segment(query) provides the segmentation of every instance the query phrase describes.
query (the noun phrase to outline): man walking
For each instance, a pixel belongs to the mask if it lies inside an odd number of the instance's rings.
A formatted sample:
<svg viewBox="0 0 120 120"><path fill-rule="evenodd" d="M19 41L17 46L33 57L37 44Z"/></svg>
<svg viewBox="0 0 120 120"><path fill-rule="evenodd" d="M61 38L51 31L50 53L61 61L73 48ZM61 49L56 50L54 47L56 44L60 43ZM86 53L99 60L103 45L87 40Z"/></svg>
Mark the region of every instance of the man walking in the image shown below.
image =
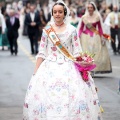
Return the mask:
<svg viewBox="0 0 120 120"><path fill-rule="evenodd" d="M25 23L28 27L28 36L30 40L31 50L31 54L37 54L38 52L38 44L39 30L40 21L40 17L38 13L39 12L35 12L35 5L33 4L31 4L30 9L30 13L27 14L25 19Z"/></svg>
<svg viewBox="0 0 120 120"><path fill-rule="evenodd" d="M118 12L118 10L117 6L114 6L113 9L114 10L110 13L108 15L105 21L105 24L109 26L110 26L110 28L111 36L114 41L111 42L111 44L113 51L116 56L117 52L120 54L120 12ZM118 36L118 45L116 48L116 36Z"/></svg>
<svg viewBox="0 0 120 120"><path fill-rule="evenodd" d="M9 16L7 20L6 19L7 32L7 36L10 44L10 48L11 54L12 56L14 52L15 54L16 56L18 52L18 50L17 39L19 35L18 32L18 28L19 30L20 24L19 19L15 17L15 13L14 9L10 9L9 14Z"/></svg>

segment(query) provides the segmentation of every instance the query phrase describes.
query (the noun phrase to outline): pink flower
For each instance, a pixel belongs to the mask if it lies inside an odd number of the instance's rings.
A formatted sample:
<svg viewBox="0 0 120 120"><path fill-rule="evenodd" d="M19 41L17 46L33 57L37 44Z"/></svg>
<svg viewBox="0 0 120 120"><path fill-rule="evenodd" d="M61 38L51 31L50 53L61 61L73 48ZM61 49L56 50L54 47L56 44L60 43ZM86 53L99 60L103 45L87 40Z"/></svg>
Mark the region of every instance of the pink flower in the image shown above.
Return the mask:
<svg viewBox="0 0 120 120"><path fill-rule="evenodd" d="M53 54L54 56L58 56L54 53Z"/></svg>
<svg viewBox="0 0 120 120"><path fill-rule="evenodd" d="M75 43L76 48L78 45L78 43Z"/></svg>
<svg viewBox="0 0 120 120"><path fill-rule="evenodd" d="M77 36L74 36L74 40L76 41L77 40Z"/></svg>
<svg viewBox="0 0 120 120"><path fill-rule="evenodd" d="M43 35L42 38L41 38L44 43L45 41L45 37Z"/></svg>
<svg viewBox="0 0 120 120"><path fill-rule="evenodd" d="M82 60L86 62L88 58L85 56L81 58L84 59Z"/></svg>
<svg viewBox="0 0 120 120"><path fill-rule="evenodd" d="M80 56L76 58L76 61L82 61L83 60L81 56Z"/></svg>
<svg viewBox="0 0 120 120"><path fill-rule="evenodd" d="M87 62L92 62L94 60L90 57L88 57L86 61Z"/></svg>
<svg viewBox="0 0 120 120"><path fill-rule="evenodd" d="M51 47L52 50L55 51L58 49L55 47Z"/></svg>
<svg viewBox="0 0 120 120"><path fill-rule="evenodd" d="M41 44L41 48L42 46L44 49L45 44Z"/></svg>
<svg viewBox="0 0 120 120"><path fill-rule="evenodd" d="M79 57L76 58L76 61L80 62L78 61L83 62L81 61L88 63L88 65L86 66L82 66L78 63L75 63L75 65L77 68L81 73L82 77L85 82L89 80L88 75L88 71L94 70L93 69L97 66L95 64L89 65L89 63L94 61L94 59L92 57L95 55L93 54L88 54L88 52L84 52L86 53L81 53Z"/></svg>

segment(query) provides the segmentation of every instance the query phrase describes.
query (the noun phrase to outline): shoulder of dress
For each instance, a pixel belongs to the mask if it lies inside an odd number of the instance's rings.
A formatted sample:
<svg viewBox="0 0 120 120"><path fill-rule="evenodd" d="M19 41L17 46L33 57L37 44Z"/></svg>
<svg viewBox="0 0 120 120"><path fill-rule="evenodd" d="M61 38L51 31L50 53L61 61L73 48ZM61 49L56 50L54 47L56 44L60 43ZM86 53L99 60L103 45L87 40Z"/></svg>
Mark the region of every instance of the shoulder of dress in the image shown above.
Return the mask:
<svg viewBox="0 0 120 120"><path fill-rule="evenodd" d="M43 30L42 35L47 37L47 34L45 28L41 29Z"/></svg>
<svg viewBox="0 0 120 120"><path fill-rule="evenodd" d="M85 19L86 17L86 15L83 15L81 18L81 20Z"/></svg>
<svg viewBox="0 0 120 120"><path fill-rule="evenodd" d="M89 23L88 22L87 15L83 15L81 18L81 21L85 24Z"/></svg>
<svg viewBox="0 0 120 120"><path fill-rule="evenodd" d="M47 24L43 29L43 30L46 34L46 30L51 29L52 25L51 27L51 24Z"/></svg>
<svg viewBox="0 0 120 120"><path fill-rule="evenodd" d="M98 15L96 15L96 20L97 22L100 21L100 16Z"/></svg>
<svg viewBox="0 0 120 120"><path fill-rule="evenodd" d="M51 27L51 26L52 25L48 24L43 28L46 29L47 29Z"/></svg>
<svg viewBox="0 0 120 120"><path fill-rule="evenodd" d="M76 29L73 25L69 24L68 26L69 30L73 31L71 32L76 31Z"/></svg>

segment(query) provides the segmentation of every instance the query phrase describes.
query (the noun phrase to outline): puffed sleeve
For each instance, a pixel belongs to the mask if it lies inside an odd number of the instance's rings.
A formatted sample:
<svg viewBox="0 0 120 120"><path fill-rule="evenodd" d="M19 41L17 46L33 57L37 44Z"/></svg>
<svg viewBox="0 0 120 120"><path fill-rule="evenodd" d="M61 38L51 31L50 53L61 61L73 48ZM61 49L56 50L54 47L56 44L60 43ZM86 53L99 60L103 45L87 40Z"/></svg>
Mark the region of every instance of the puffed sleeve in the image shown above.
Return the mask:
<svg viewBox="0 0 120 120"><path fill-rule="evenodd" d="M75 29L72 33L72 53L74 57L80 56L79 55L81 51L82 53L82 47L81 49L80 41L77 35L77 31Z"/></svg>
<svg viewBox="0 0 120 120"><path fill-rule="evenodd" d="M96 23L98 24L98 28L100 35L103 35L103 30L101 24L101 22L99 21Z"/></svg>
<svg viewBox="0 0 120 120"><path fill-rule="evenodd" d="M6 25L5 20L3 15L1 13L0 18L1 16L2 28L2 32L5 32L6 28Z"/></svg>
<svg viewBox="0 0 120 120"><path fill-rule="evenodd" d="M39 51L36 57L36 59L40 57L44 59L46 59L47 55L48 51L47 53L48 40L47 34L46 34L44 30L43 31L40 44L39 49Z"/></svg>

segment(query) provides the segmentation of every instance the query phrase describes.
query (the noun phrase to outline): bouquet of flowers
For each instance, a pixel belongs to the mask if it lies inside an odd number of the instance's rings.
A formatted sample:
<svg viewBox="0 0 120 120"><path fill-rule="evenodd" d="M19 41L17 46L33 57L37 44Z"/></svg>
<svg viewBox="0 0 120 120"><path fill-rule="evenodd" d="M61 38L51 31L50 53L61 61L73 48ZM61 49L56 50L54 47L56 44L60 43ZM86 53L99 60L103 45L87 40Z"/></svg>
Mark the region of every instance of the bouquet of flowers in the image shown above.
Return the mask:
<svg viewBox="0 0 120 120"><path fill-rule="evenodd" d="M83 79L86 83L89 79L88 76L89 75L89 71L93 70L96 66L93 62L94 62L93 56L94 58L95 54L91 54L87 52L83 53L84 52L80 53L80 56L76 58L75 66L77 67L77 68L81 73Z"/></svg>

